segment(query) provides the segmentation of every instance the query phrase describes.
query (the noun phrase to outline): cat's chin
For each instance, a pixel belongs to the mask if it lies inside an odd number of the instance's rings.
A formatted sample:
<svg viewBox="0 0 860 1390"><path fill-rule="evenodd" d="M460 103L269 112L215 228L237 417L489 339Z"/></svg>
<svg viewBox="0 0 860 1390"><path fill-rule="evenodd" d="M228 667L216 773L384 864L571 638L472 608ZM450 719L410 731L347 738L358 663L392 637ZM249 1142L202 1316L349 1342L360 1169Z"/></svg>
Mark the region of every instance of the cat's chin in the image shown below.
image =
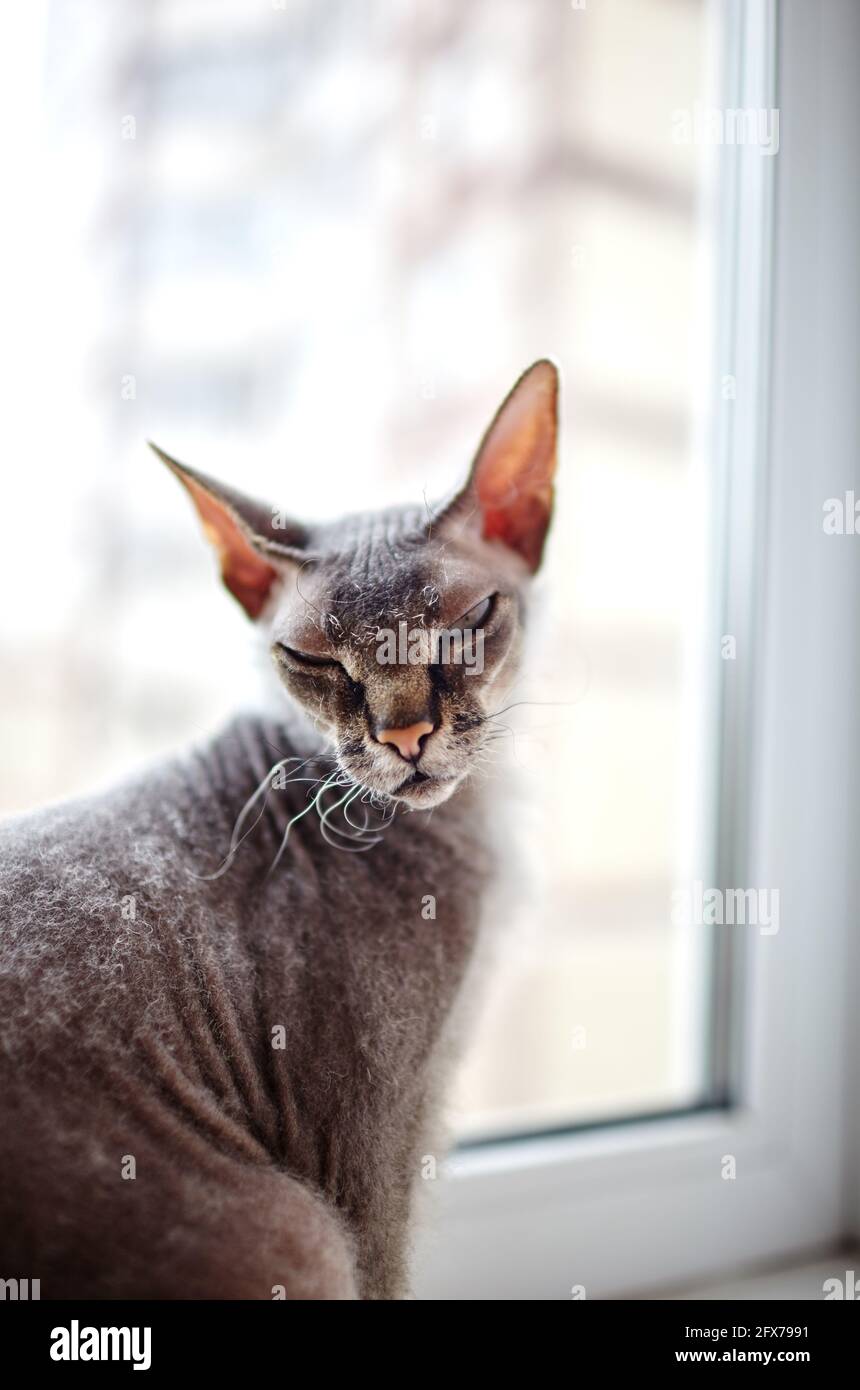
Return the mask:
<svg viewBox="0 0 860 1390"><path fill-rule="evenodd" d="M461 779L457 777L441 777L429 776L419 780L410 780L398 787L392 794L395 799L414 809L428 809L444 802L451 796L458 786Z"/></svg>
<svg viewBox="0 0 860 1390"><path fill-rule="evenodd" d="M416 770L394 786L377 783L372 774L352 768L346 762L339 760L339 768L342 775L352 781L353 785L359 785L379 799L380 807L390 802L398 802L413 810L429 809L446 801L462 783L465 773L451 775L429 774Z"/></svg>

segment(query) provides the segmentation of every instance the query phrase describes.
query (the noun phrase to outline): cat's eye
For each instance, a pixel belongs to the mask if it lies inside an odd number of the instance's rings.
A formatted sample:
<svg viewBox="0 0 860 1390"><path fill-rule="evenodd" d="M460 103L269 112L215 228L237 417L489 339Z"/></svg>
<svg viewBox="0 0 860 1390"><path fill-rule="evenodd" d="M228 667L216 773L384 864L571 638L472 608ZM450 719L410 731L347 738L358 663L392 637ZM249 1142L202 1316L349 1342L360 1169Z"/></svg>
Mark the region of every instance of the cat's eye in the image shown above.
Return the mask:
<svg viewBox="0 0 860 1390"><path fill-rule="evenodd" d="M484 599L474 606L458 620L456 627L466 630L478 627L489 618L495 603L496 595L491 595Z"/></svg>
<svg viewBox="0 0 860 1390"><path fill-rule="evenodd" d="M278 642L277 646L280 652L284 654L295 663L302 666L320 668L335 668L341 665L334 657L324 657L304 652L290 647L283 643Z"/></svg>

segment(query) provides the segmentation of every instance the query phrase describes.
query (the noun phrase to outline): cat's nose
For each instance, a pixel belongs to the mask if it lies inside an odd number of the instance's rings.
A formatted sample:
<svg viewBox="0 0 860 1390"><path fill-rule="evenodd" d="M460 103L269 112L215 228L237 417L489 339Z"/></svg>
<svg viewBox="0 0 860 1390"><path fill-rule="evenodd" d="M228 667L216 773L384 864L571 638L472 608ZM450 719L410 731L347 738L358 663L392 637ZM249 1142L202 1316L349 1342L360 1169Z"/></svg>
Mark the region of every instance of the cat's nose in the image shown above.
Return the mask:
<svg viewBox="0 0 860 1390"><path fill-rule="evenodd" d="M403 728L381 729L376 734L376 739L380 744L393 744L403 758L410 761L416 760L420 757L422 750L422 740L428 736L434 731L435 725L426 719Z"/></svg>

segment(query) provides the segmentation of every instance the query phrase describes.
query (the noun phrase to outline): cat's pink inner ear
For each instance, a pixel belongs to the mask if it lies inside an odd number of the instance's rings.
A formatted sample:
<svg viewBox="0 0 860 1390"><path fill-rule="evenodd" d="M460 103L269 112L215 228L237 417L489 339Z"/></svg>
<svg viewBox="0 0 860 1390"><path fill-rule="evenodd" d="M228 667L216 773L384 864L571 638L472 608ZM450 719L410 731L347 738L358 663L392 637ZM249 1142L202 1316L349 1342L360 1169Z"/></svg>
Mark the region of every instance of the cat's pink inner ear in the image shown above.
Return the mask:
<svg viewBox="0 0 860 1390"><path fill-rule="evenodd" d="M499 540L522 557L533 573L539 566L553 505L553 480L556 464L558 373L553 363L542 360L529 369L514 387L492 423L482 443L472 473L472 487L479 504L484 539Z"/></svg>
<svg viewBox="0 0 860 1390"><path fill-rule="evenodd" d="M191 496L201 520L203 532L218 554L223 582L251 618L257 618L265 605L278 572L251 545L244 531L235 519L229 509L186 473L180 473L181 480Z"/></svg>

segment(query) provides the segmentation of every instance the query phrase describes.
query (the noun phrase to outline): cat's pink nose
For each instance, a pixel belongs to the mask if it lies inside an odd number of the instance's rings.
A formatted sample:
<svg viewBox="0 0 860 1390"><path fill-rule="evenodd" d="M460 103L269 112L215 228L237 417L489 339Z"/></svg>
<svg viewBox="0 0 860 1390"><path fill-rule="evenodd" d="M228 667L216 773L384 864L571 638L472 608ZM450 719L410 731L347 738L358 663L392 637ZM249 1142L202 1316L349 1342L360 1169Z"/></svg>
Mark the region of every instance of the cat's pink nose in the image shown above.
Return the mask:
<svg viewBox="0 0 860 1390"><path fill-rule="evenodd" d="M378 742L382 744L391 744L395 746L402 757L407 760L413 760L419 758L422 750L421 745L421 739L433 732L435 727L431 722L424 720L403 728L385 729L378 732L376 736Z"/></svg>

